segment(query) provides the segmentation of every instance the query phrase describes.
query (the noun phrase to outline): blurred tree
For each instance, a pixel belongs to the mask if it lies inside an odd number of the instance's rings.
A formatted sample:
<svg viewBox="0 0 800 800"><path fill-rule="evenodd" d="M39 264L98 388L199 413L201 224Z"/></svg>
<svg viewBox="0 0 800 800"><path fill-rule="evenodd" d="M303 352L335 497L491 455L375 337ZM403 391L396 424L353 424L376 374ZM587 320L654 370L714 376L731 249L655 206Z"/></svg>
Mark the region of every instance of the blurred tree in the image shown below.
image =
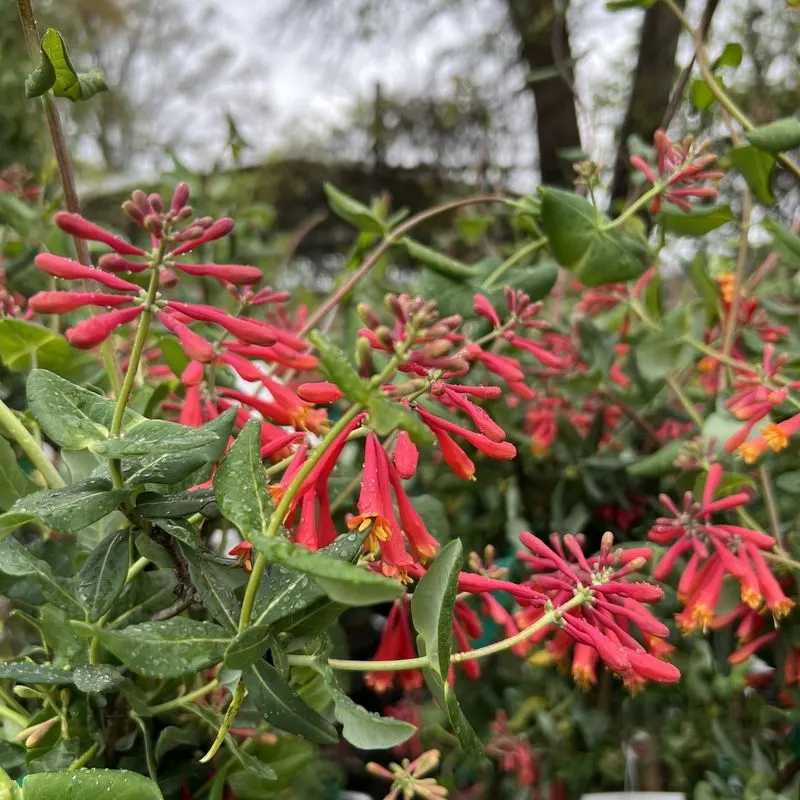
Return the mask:
<svg viewBox="0 0 800 800"><path fill-rule="evenodd" d="M43 151L41 112L39 105L28 100L25 95L24 82L30 67L25 42L21 32L15 2L0 3L0 99L0 168L16 162L21 163L31 170L40 163Z"/></svg>

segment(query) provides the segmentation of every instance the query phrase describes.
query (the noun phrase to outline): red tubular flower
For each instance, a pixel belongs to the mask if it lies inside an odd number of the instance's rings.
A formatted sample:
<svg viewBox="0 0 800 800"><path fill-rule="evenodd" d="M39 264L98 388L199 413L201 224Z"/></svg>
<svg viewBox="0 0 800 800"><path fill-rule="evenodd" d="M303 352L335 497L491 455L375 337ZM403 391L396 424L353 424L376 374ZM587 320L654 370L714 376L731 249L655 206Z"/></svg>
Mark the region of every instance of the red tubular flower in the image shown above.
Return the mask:
<svg viewBox="0 0 800 800"><path fill-rule="evenodd" d="M443 397L458 408L468 414L473 423L480 433L495 442L501 442L505 440L505 432L489 415L483 408L474 404L461 392L456 391L455 387L443 385L442 390Z"/></svg>
<svg viewBox="0 0 800 800"><path fill-rule="evenodd" d="M204 365L202 362L192 359L181 374L180 379L183 386L196 386L202 382L204 375Z"/></svg>
<svg viewBox="0 0 800 800"><path fill-rule="evenodd" d="M210 225L201 235L182 244L170 251L170 255L174 257L189 252L206 243L222 238L231 232L235 226L235 222L230 218L225 217L217 220Z"/></svg>
<svg viewBox="0 0 800 800"><path fill-rule="evenodd" d="M203 412L199 385L192 385L187 387L184 397L179 418L180 424L195 427L199 427L205 423Z"/></svg>
<svg viewBox="0 0 800 800"><path fill-rule="evenodd" d="M108 313L99 315L81 322L72 328L66 331L66 337L70 344L77 348L88 349L97 345L104 341L116 328L129 323L138 317L145 310L142 305L131 308L118 309Z"/></svg>
<svg viewBox="0 0 800 800"><path fill-rule="evenodd" d="M391 519L394 514L388 490L388 483L380 480L383 465L378 451L383 449L374 434L370 433L366 440L361 489L357 506L359 514L348 519L347 525L350 530L356 529L362 531L369 529L366 545L367 552L377 553L381 542L387 541L391 535Z"/></svg>
<svg viewBox="0 0 800 800"><path fill-rule="evenodd" d="M79 308L88 306L111 307L116 307L132 303L132 297L125 295L112 295L99 292L44 291L32 296L28 302L28 308L38 313L51 314L64 314Z"/></svg>
<svg viewBox="0 0 800 800"><path fill-rule="evenodd" d="M402 531L406 536L418 561L433 558L440 543L429 533L422 519L408 498L405 492L399 476L382 447L380 451L383 455L383 467L387 472L397 503Z"/></svg>
<svg viewBox="0 0 800 800"><path fill-rule="evenodd" d="M127 255L146 256L145 251L117 237L85 219L79 214L67 212L57 212L52 219L59 228L69 234L82 239L100 242L107 245L120 254Z"/></svg>
<svg viewBox="0 0 800 800"><path fill-rule="evenodd" d="M485 455L491 458L504 459L513 459L516 454L516 448L512 443L504 441L496 441L486 436L474 432L447 420L432 414L419 405L415 408L423 420L435 434L437 429L448 433L455 434L465 439Z"/></svg>
<svg viewBox="0 0 800 800"><path fill-rule="evenodd" d="M212 277L223 283L228 283L236 285L244 285L256 283L264 276L261 270L256 267L241 265L194 264L174 263L174 268L189 275L197 277Z"/></svg>
<svg viewBox="0 0 800 800"><path fill-rule="evenodd" d="M499 327L501 323L500 319L495 309L489 300L484 295L476 294L473 299L473 310L475 314L486 319L495 327Z"/></svg>
<svg viewBox="0 0 800 800"><path fill-rule="evenodd" d="M271 346L262 346L246 344L230 341L224 342L224 347L232 352L250 359L258 359L270 363L275 363L298 372L313 370L318 366L318 358L308 353L301 353L278 342Z"/></svg>
<svg viewBox="0 0 800 800"><path fill-rule="evenodd" d="M466 349L468 355L472 358L478 361L490 371L509 382L523 382L525 376L517 359L512 358L485 351L476 344L469 344Z"/></svg>
<svg viewBox="0 0 800 800"><path fill-rule="evenodd" d="M509 341L513 346L531 353L539 362L548 367L555 369L563 369L567 364L560 358L533 341L517 336L512 336Z"/></svg>
<svg viewBox="0 0 800 800"><path fill-rule="evenodd" d="M406 431L401 431L398 435L393 454L394 465L399 476L403 479L409 479L415 475L417 469L419 453L417 448Z"/></svg>
<svg viewBox="0 0 800 800"><path fill-rule="evenodd" d="M297 390L298 396L306 402L328 404L337 402L343 396L340 389L335 384L328 382L318 382L314 383L305 383L300 385Z"/></svg>
<svg viewBox="0 0 800 800"><path fill-rule="evenodd" d="M133 262L116 253L107 253L100 256L98 260L98 266L103 270L110 272L124 272L139 273L149 269L149 263L139 263Z"/></svg>
<svg viewBox="0 0 800 800"><path fill-rule="evenodd" d="M474 480L475 465L466 453L445 431L438 427L430 427L436 439L445 460L448 465L455 474L465 480Z"/></svg>
<svg viewBox="0 0 800 800"><path fill-rule="evenodd" d="M165 312L158 310L157 317L165 327L177 336L183 349L190 358L203 363L211 363L215 358L216 354L213 345Z"/></svg>
<svg viewBox="0 0 800 800"><path fill-rule="evenodd" d="M416 657L412 636L406 596L394 601L386 623L373 661L391 661ZM397 672L385 671L369 672L365 674L365 683L378 693L382 693L391 688L396 680L406 692L421 688L423 684L423 677L420 670L404 670Z"/></svg>
<svg viewBox="0 0 800 800"><path fill-rule="evenodd" d="M194 304L190 304L174 301L169 301L167 306L196 320L208 322L218 325L242 341L259 345L272 345L278 340L272 328L254 320L236 318L209 306Z"/></svg>
<svg viewBox="0 0 800 800"><path fill-rule="evenodd" d="M34 260L35 265L40 269L50 275L67 280L94 280L111 289L135 292L139 292L141 287L98 269L82 265L75 261L49 253L38 253Z"/></svg>

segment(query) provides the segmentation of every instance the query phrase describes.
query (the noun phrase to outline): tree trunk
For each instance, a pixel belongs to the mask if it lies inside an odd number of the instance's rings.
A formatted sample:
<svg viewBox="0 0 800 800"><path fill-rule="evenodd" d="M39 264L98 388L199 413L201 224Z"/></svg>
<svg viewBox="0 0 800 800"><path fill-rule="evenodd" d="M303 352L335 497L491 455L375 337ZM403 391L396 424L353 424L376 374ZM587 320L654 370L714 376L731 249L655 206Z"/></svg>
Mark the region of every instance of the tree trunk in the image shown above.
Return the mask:
<svg viewBox="0 0 800 800"><path fill-rule="evenodd" d="M628 139L635 134L649 144L655 132L659 127L668 105L675 76L675 60L678 41L681 31L681 24L667 5L662 3L655 3L646 10L640 38L639 52L626 114L620 132L612 188L612 202L625 199L629 191L629 162ZM685 5L685 0L675 0L682 9Z"/></svg>
<svg viewBox="0 0 800 800"><path fill-rule="evenodd" d="M566 186L572 186L572 176L569 163L559 155L559 151L580 148L581 142L574 97L572 60L566 16L556 10L555 0L507 0L510 19L520 38L519 58L530 73L528 85L534 97L540 174L542 183Z"/></svg>

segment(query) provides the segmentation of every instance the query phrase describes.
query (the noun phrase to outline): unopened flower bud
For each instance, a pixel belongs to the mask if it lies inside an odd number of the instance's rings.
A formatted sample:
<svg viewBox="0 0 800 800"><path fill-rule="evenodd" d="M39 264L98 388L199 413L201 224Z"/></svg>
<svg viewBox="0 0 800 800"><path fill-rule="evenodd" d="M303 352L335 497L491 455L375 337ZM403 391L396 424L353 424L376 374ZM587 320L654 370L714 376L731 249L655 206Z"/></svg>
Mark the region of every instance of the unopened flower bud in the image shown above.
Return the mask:
<svg viewBox="0 0 800 800"><path fill-rule="evenodd" d="M372 348L369 342L363 338L358 338L356 346L356 360L359 368L359 372L363 378L372 374Z"/></svg>
<svg viewBox="0 0 800 800"><path fill-rule="evenodd" d="M171 200L171 210L175 212L183 212L190 194L190 190L188 184L184 182L179 182L175 188Z"/></svg>
<svg viewBox="0 0 800 800"><path fill-rule="evenodd" d="M445 392L445 385L441 380L436 380L431 383L430 391L432 395L436 397L442 396Z"/></svg>
<svg viewBox="0 0 800 800"><path fill-rule="evenodd" d="M612 532L606 531L602 536L601 540L601 544L600 551L603 556L607 556L610 552L613 546L614 540L614 536Z"/></svg>
<svg viewBox="0 0 800 800"><path fill-rule="evenodd" d="M204 216L195 220L194 224L198 226L204 230L210 227L214 222L213 218L208 216Z"/></svg>
<svg viewBox="0 0 800 800"><path fill-rule="evenodd" d="M157 213L160 214L163 212L163 201L161 197L158 193L152 193L148 196L148 200L152 209Z"/></svg>
<svg viewBox="0 0 800 800"><path fill-rule="evenodd" d="M171 288L177 285L178 279L177 274L171 269L161 267L159 274L159 284L167 288Z"/></svg>
<svg viewBox="0 0 800 800"><path fill-rule="evenodd" d="M127 200L123 202L122 207L126 214L135 222L141 225L144 219L144 215L140 208L131 200Z"/></svg>
<svg viewBox="0 0 800 800"><path fill-rule="evenodd" d="M441 358L449 354L454 344L444 339L439 339L413 353L416 360L426 359L427 360Z"/></svg>
<svg viewBox="0 0 800 800"><path fill-rule="evenodd" d="M438 322L439 325L443 325L451 331L455 329L461 325L463 321L463 316L456 314L442 318Z"/></svg>
<svg viewBox="0 0 800 800"><path fill-rule="evenodd" d="M383 325L381 325L376 328L374 332L377 339L384 347L391 348L393 345L393 339L392 334L388 327Z"/></svg>
<svg viewBox="0 0 800 800"><path fill-rule="evenodd" d="M151 213L152 211L147 195L142 190L138 189L132 193L132 200L141 210L144 215Z"/></svg>
<svg viewBox="0 0 800 800"><path fill-rule="evenodd" d="M33 747L43 738L56 722L58 718L54 717L50 719L24 729L15 737L19 740L24 741L25 746L29 749Z"/></svg>
<svg viewBox="0 0 800 800"><path fill-rule="evenodd" d="M144 219L143 224L146 230L155 236L159 236L162 232L162 223L159 215L155 214L148 214Z"/></svg>
<svg viewBox="0 0 800 800"><path fill-rule="evenodd" d="M199 238L204 233L204 228L195 224L193 224L183 229L175 238L182 241L187 240L191 240Z"/></svg>
<svg viewBox="0 0 800 800"><path fill-rule="evenodd" d="M387 308L395 317L402 321L405 321L405 315L404 310L396 295L390 293L386 295L384 301Z"/></svg>
<svg viewBox="0 0 800 800"><path fill-rule="evenodd" d="M23 699L38 699L42 697L42 693L30 687L21 685L18 685L13 688L13 693L17 696Z"/></svg>
<svg viewBox="0 0 800 800"><path fill-rule="evenodd" d="M187 205L182 208L176 213L174 218L179 221L185 219L190 218L194 214L194 210L192 206Z"/></svg>
<svg viewBox="0 0 800 800"><path fill-rule="evenodd" d="M379 318L374 310L367 303L359 303L356 310L360 318L369 329L374 330L381 324Z"/></svg>

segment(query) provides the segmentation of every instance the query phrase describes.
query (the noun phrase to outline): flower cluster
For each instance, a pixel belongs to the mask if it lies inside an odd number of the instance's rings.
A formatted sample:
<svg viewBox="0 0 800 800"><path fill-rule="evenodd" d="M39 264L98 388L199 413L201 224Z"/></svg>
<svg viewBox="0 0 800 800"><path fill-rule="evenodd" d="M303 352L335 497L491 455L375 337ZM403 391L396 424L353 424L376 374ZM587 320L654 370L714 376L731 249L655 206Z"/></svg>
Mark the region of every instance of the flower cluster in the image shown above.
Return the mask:
<svg viewBox="0 0 800 800"><path fill-rule="evenodd" d="M714 620L724 578L729 575L739 582L742 600L749 608L760 609L764 604L776 618L788 614L794 604L786 595L765 560L765 552L772 551L776 543L771 536L745 527L712 521L713 515L745 506L752 500L749 492L738 492L719 499L714 499L723 475L722 467L715 463L709 470L701 502L696 502L691 492L686 493L679 508L667 495L661 495L661 502L674 516L659 518L648 534L652 542L669 547L654 569L653 575L656 580L664 580L674 569L679 559L689 556L678 583L678 594L685 607L676 619L684 633L707 628Z"/></svg>
<svg viewBox="0 0 800 800"><path fill-rule="evenodd" d="M520 539L531 554L521 553L519 558L531 566L535 572L526 585L546 595L549 604L522 610L516 619L521 628L531 626L548 613L548 607L559 607L576 597L585 599L555 619L558 631L547 648L558 658L565 658L570 649L574 647L572 669L576 681L586 686L595 683L598 660L622 678L629 688L637 688L647 681L670 683L679 679L680 673L675 667L659 658L672 650L666 639L670 631L646 606L663 598L663 590L654 584L625 580L644 565L651 554L648 548L613 550L613 534L605 533L599 555L589 558L584 555L578 538L567 533L561 540L553 535L550 545L529 533L522 533ZM548 626L529 638L532 643L541 641L549 634L552 626Z"/></svg>
<svg viewBox="0 0 800 800"><path fill-rule="evenodd" d="M704 153L706 146L695 147L692 138L688 137L680 144L672 142L664 131L659 129L654 135L653 142L656 150L657 164L655 171L644 159L637 155L631 156L630 163L636 169L642 172L646 180L653 185L663 184L666 188L664 192L655 197L650 207L651 213L656 214L661 210L664 199L687 212L691 210L690 199L709 199L717 196L719 190L714 183L722 179L726 173L708 168L716 161L716 155L709 153ZM708 181L712 185L702 185Z"/></svg>

